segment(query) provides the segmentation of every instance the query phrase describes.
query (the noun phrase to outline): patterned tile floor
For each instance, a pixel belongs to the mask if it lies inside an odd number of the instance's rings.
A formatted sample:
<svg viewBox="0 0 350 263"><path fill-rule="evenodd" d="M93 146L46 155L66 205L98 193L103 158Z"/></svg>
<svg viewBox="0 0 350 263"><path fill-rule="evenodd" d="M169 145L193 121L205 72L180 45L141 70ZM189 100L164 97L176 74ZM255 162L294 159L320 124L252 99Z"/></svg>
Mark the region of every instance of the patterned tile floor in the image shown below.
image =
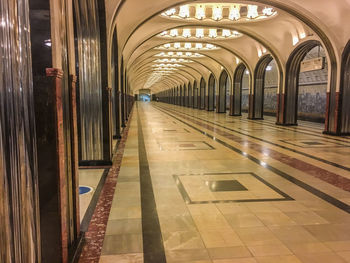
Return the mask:
<svg viewBox="0 0 350 263"><path fill-rule="evenodd" d="M246 116L238 117L159 103L138 103L134 109L115 190L112 199L102 250L91 262L139 262L154 263L171 262L205 263L296 262L313 263L350 262L350 139L322 135L322 125L305 122L296 127L283 127L274 125L274 119L268 116L262 121L247 120Z"/></svg>

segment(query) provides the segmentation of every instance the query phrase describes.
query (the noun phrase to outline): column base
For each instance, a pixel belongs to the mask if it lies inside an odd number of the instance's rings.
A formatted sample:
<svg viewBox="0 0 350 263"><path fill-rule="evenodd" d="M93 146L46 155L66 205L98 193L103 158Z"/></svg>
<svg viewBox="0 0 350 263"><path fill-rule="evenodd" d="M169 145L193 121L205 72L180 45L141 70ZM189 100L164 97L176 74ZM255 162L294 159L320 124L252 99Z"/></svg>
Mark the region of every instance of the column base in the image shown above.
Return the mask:
<svg viewBox="0 0 350 263"><path fill-rule="evenodd" d="M350 132L343 133L339 132L325 131L321 132L326 135L337 136L350 136Z"/></svg>
<svg viewBox="0 0 350 263"><path fill-rule="evenodd" d="M248 119L253 120L264 120L264 118L263 117L259 118L253 117L248 117Z"/></svg>
<svg viewBox="0 0 350 263"><path fill-rule="evenodd" d="M298 126L298 124L297 123L293 124L288 124L277 122L274 124L281 126Z"/></svg>
<svg viewBox="0 0 350 263"><path fill-rule="evenodd" d="M79 161L79 166L90 167L95 167L104 166L102 167L108 166L112 166L112 161L98 160L82 160L84 161Z"/></svg>

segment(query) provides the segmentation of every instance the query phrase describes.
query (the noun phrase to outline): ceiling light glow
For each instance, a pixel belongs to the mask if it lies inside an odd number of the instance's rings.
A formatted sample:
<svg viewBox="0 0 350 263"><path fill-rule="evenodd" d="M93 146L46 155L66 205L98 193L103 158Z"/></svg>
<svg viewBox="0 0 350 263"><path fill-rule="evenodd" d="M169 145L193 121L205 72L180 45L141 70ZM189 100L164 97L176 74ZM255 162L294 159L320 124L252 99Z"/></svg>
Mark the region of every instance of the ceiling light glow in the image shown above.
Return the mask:
<svg viewBox="0 0 350 263"><path fill-rule="evenodd" d="M202 5L197 5L196 8L196 13L195 17L200 20L204 19L205 17L205 7Z"/></svg>
<svg viewBox="0 0 350 263"><path fill-rule="evenodd" d="M222 7L218 5L217 5L213 7L212 12L212 19L218 21L222 19L223 18L222 13Z"/></svg>

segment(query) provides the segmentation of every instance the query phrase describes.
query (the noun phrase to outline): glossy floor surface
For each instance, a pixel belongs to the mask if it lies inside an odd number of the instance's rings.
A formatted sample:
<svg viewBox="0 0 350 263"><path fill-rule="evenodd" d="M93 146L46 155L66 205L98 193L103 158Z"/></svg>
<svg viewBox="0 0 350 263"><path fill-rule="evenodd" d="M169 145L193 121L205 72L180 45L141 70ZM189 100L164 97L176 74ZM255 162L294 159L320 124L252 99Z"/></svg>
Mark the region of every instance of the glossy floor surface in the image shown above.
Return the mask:
<svg viewBox="0 0 350 263"><path fill-rule="evenodd" d="M350 138L322 135L322 125L304 122L296 127L275 126L272 116L259 121L248 120L246 116L238 117L159 103L138 103L134 109L109 218L100 259L100 263L123 262L145 262L149 263L176 262L203 263L212 262L219 263L284 262L327 263L350 262Z"/></svg>

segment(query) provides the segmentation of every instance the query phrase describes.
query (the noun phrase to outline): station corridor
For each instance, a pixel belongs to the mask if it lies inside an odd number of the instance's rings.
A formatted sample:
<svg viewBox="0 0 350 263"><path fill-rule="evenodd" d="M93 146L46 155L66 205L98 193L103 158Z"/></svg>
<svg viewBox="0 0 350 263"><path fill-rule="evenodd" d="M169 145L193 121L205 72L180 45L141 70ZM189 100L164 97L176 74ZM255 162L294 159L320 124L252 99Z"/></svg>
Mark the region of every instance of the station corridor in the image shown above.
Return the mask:
<svg viewBox="0 0 350 263"><path fill-rule="evenodd" d="M0 0L0 263L314 263L350 263L350 25L350 0L202 0Z"/></svg>
<svg viewBox="0 0 350 263"><path fill-rule="evenodd" d="M96 247L87 246L83 252L80 262L96 259L101 263L124 262L176 262L199 263L302 262L309 263L350 262L350 196L349 192L350 164L347 160L350 153L350 139L320 135L321 125L305 122L296 127L283 127L274 125L273 119L268 117L259 122L247 120L245 116L235 117L155 102L138 102L132 113L129 129L114 195L110 195L105 201L111 202L110 212L105 221L105 239L93 235L90 240Z"/></svg>

